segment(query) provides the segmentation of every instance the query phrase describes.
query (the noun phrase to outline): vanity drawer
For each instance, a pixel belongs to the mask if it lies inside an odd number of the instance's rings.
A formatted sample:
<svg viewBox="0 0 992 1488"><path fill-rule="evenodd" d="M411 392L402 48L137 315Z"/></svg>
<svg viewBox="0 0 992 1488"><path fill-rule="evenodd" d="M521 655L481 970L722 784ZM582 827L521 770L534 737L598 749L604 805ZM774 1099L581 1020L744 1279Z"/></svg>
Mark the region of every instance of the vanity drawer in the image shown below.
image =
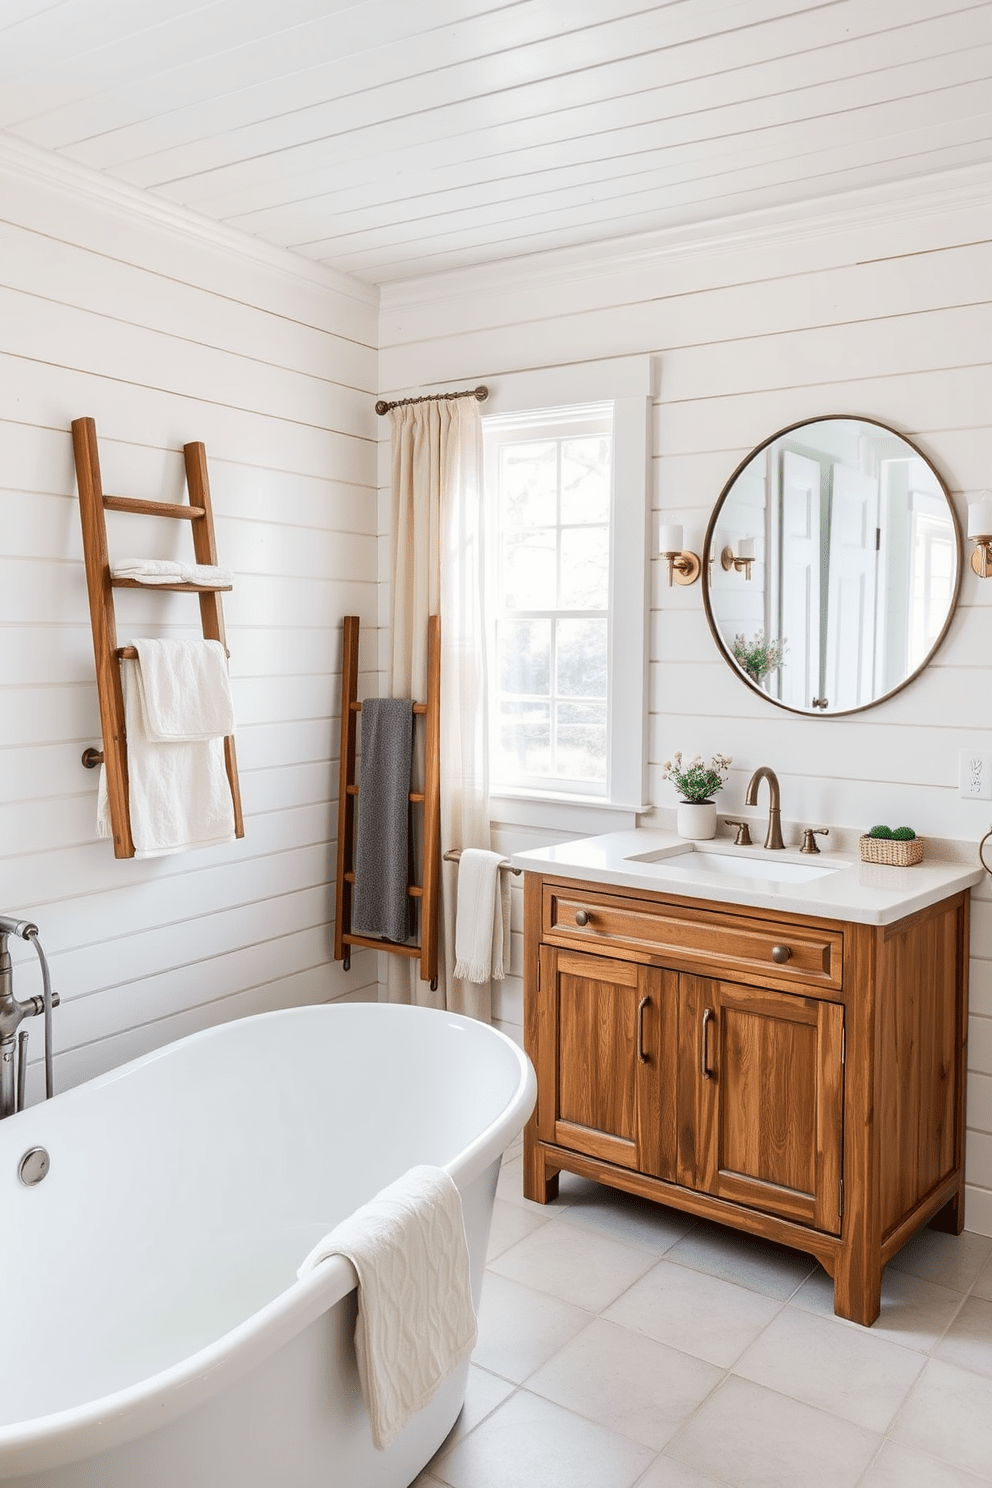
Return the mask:
<svg viewBox="0 0 992 1488"><path fill-rule="evenodd" d="M839 990L842 983L843 935L838 931L816 929L807 923L768 920L635 898L624 898L587 890L558 888L545 884L543 898L543 939L609 953L632 952L653 962L706 975L731 976L740 974L776 982L800 981Z"/></svg>

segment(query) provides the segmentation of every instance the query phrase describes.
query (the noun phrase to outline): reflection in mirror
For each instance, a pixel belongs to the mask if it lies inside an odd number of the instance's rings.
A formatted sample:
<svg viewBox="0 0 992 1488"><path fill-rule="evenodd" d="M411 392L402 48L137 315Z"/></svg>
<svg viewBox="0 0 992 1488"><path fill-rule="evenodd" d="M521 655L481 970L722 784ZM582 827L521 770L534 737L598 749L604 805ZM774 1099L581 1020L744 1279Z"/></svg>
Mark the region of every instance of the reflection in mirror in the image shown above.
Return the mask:
<svg viewBox="0 0 992 1488"><path fill-rule="evenodd" d="M911 443L883 425L866 419L824 418L792 426L760 446L733 474L711 516L703 551L709 556L703 599L712 631L731 665L770 700L797 712L834 714L867 708L898 690L928 662L950 623L960 582L961 548L959 528L946 488L934 468Z"/></svg>

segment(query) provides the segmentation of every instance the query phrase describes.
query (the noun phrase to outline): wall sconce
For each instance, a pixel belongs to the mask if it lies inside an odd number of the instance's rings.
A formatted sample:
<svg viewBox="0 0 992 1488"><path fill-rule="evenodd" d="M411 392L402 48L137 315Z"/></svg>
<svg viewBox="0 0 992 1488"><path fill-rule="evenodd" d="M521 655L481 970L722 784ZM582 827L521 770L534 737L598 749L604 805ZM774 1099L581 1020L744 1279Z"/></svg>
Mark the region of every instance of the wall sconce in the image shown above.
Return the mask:
<svg viewBox="0 0 992 1488"><path fill-rule="evenodd" d="M751 581L751 567L756 557L755 546L755 539L751 537L742 537L738 543L738 553L736 557L732 548L729 544L722 549L721 556L721 563L723 570L729 572L732 568L738 571L744 570L746 580Z"/></svg>
<svg viewBox="0 0 992 1488"><path fill-rule="evenodd" d="M690 551L683 551L683 528L681 524L662 525L659 534L659 550L662 556L668 560L668 580L670 588L675 581L681 585L691 585L699 576L701 569L700 558Z"/></svg>
<svg viewBox="0 0 992 1488"><path fill-rule="evenodd" d="M977 544L971 555L971 565L975 573L982 579L992 577L992 492L984 491L968 505L968 537Z"/></svg>

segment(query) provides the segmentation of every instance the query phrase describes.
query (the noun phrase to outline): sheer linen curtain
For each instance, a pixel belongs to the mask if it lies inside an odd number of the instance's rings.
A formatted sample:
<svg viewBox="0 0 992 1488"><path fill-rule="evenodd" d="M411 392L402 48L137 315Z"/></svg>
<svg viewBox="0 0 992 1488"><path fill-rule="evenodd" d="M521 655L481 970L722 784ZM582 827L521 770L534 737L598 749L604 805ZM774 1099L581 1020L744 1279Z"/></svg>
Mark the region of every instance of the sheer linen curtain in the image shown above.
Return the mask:
<svg viewBox="0 0 992 1488"><path fill-rule="evenodd" d="M456 847L490 848L487 752L487 688L484 616L483 485L482 427L478 405L474 397L409 404L392 410L392 525L393 539L390 692L393 697L425 697L427 676L426 625L430 614L440 614L441 647L440 805L442 852ZM490 986L453 978L456 865L442 862L438 990L419 980L417 963L395 956L388 957L388 1000L436 1007L491 1021Z"/></svg>

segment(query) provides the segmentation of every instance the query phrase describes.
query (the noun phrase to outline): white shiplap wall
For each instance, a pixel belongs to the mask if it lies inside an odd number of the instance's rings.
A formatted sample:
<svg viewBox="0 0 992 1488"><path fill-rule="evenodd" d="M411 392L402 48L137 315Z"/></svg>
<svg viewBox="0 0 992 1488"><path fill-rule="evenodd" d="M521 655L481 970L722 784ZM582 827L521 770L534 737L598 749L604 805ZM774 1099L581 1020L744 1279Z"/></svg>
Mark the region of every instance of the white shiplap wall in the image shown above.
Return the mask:
<svg viewBox="0 0 992 1488"><path fill-rule="evenodd" d="M358 954L348 975L329 963L336 804L341 615L356 612L368 623L367 666L374 669L376 646L376 292L188 217L32 156L5 153L0 159L0 908L37 921L63 1003L55 1017L56 1082L62 1088L197 1028L250 1012L347 996L375 996L375 959ZM101 742L69 427L76 415L96 418L105 491L161 499L184 499L181 446L191 439L206 443L220 560L236 572L234 592L225 597L246 835L235 845L144 862L114 860L110 844L95 840L96 773L81 768L81 750ZM122 594L118 608L119 640L142 634L198 634L198 612L189 596ZM191 552L186 525L110 515L110 553L182 557ZM14 986L21 996L39 985L33 954L17 942ZM37 1091L40 1028L32 1031L32 1080Z"/></svg>
<svg viewBox="0 0 992 1488"><path fill-rule="evenodd" d="M963 520L968 496L992 484L992 211L988 197L952 191L882 207L855 203L845 213L695 244L637 241L627 253L575 253L384 287L380 335L381 384L386 391L498 383L503 373L632 354L657 354L661 378L654 413L653 549L659 520L684 522L687 545L698 552L709 511L727 478L747 451L785 424L824 413L862 413L890 423L920 444L943 473ZM748 774L764 762L779 773L787 821L859 828L898 816L923 834L975 842L992 823L989 804L961 801L957 791L958 750L992 746L992 690L989 686L992 587L966 569L958 611L944 646L925 675L895 699L860 716L809 720L778 711L741 686L714 650L697 588L665 587L662 563L653 564L649 799L667 809L676 799L660 776L660 762L676 748L733 754L736 763L721 805L739 815ZM973 918L968 1152L968 1227L992 1234L992 895L988 879L976 891ZM513 1029L521 1020L519 935L515 936L516 976L498 989L495 1015ZM505 852L557 836L501 822L495 842Z"/></svg>

